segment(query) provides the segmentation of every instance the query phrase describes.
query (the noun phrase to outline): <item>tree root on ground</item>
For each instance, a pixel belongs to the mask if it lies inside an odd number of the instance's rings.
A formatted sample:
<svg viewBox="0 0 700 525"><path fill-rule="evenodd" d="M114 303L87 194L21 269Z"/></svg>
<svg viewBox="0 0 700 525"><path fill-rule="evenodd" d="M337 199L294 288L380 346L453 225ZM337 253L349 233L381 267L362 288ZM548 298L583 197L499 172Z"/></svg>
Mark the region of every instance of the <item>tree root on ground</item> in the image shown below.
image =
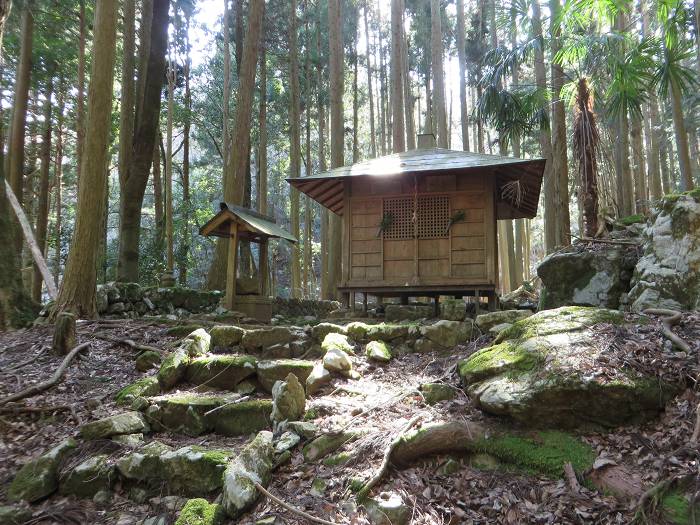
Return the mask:
<svg viewBox="0 0 700 525"><path fill-rule="evenodd" d="M131 339L121 338L116 338L104 333L98 332L93 335L93 337L104 340L109 341L115 344L122 344L128 346L134 350L141 352L154 351L160 353L163 351L156 347L145 345L139 344Z"/></svg>
<svg viewBox="0 0 700 525"><path fill-rule="evenodd" d="M304 518L309 521L323 525L337 525L336 523L319 518L305 512L287 503L273 495L268 491L259 483L253 479L249 478L251 482L255 485L256 489L271 500L289 511Z"/></svg>
<svg viewBox="0 0 700 525"><path fill-rule="evenodd" d="M31 386L19 392L10 395L4 398L0 399L0 406L4 405L10 402L34 396L54 386L63 380L63 377L66 370L76 356L89 348L91 343L87 342L77 346L70 351L63 360L50 379L46 381Z"/></svg>
<svg viewBox="0 0 700 525"><path fill-rule="evenodd" d="M687 353L691 353L692 349L684 340L672 331L672 327L676 325L681 321L682 313L678 311L669 309L645 309L642 313L649 315L657 315L662 316L662 330L667 339L668 339L679 349Z"/></svg>

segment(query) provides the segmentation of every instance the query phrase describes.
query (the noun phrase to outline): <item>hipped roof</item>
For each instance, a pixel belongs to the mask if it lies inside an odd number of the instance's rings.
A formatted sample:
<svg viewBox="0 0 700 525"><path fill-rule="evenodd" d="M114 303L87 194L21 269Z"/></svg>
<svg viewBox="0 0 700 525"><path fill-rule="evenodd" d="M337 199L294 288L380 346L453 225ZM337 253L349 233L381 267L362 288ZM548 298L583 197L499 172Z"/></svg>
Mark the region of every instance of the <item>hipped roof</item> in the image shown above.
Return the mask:
<svg viewBox="0 0 700 525"><path fill-rule="evenodd" d="M294 243L298 242L296 238L276 224L275 219L250 209L235 205L222 202L220 206L221 210L205 224L200 228L199 233L205 236L230 237L230 221L239 222L239 238L258 241L262 238L282 238Z"/></svg>
<svg viewBox="0 0 700 525"><path fill-rule="evenodd" d="M414 174L423 176L433 174L480 174L496 177L497 199L497 219L532 218L536 215L545 164L545 158L525 159L436 148L425 148L384 156L310 176L285 179L293 186L335 213L342 215L344 203L344 181L356 177L388 177ZM503 198L502 191L507 184L514 181L520 181L520 201L515 203Z"/></svg>

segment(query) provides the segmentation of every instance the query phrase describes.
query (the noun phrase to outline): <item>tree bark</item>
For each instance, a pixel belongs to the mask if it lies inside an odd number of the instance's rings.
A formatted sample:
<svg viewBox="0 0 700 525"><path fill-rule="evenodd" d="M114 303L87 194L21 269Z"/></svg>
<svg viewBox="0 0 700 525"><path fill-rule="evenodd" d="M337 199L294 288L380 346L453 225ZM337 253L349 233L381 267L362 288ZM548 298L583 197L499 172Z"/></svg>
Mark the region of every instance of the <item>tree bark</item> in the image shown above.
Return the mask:
<svg viewBox="0 0 700 525"><path fill-rule="evenodd" d="M456 36L459 67L460 107L460 112L463 150L468 152L470 148L469 139L469 120L467 102L466 73L465 32L464 0L457 0L457 19Z"/></svg>
<svg viewBox="0 0 700 525"><path fill-rule="evenodd" d="M323 69L323 58L321 52L321 12L320 3L317 2L316 37L316 52L318 59L316 71L317 85L318 125L318 159L319 171L323 172L327 170L326 157L325 138L326 122ZM334 297L329 282L328 263L329 265L328 249L329 245L328 230L329 212L324 206L321 211L321 299L330 299Z"/></svg>
<svg viewBox="0 0 700 525"><path fill-rule="evenodd" d="M101 218L105 211L106 169L108 158L108 150L116 45L118 3L110 0L96 0L93 43L95 52L92 64L88 100L88 118L86 130L85 157L79 182L78 204L74 236L68 258L64 280L57 301L56 312L70 311L81 317L93 317L97 314L95 300L97 257L101 234Z"/></svg>
<svg viewBox="0 0 700 525"><path fill-rule="evenodd" d="M353 108L353 117L352 152L352 160L353 164L359 161L360 157L359 149L358 136L359 117L358 112L359 108L358 91L358 79L359 59L357 47L358 43L358 30L355 34L353 60Z"/></svg>
<svg viewBox="0 0 700 525"><path fill-rule="evenodd" d="M344 78L342 19L342 0L328 0L329 37L330 101L331 168L344 166L344 121L343 114ZM328 224L329 248L328 277L329 293L336 297L338 287L342 278L342 248L343 234L341 217L330 212Z"/></svg>
<svg viewBox="0 0 700 525"><path fill-rule="evenodd" d="M310 175L312 171L311 138L311 110L313 102L311 83L311 34L309 30L309 2L307 0L304 7L305 29L306 40L305 45L305 62L304 66L305 86L305 129L306 133L305 162L305 172L306 176ZM313 271L312 248L313 233L312 228L312 200L306 195L304 201L305 216L304 225L303 280L303 285L304 293L306 298L311 298L312 279Z"/></svg>
<svg viewBox="0 0 700 525"><path fill-rule="evenodd" d="M185 39L186 53L184 71L185 92L184 97L185 112L183 124L183 149L182 172L182 203L184 228L181 240L181 247L179 261L178 279L181 286L187 286L187 257L189 252L190 242L190 165L190 142L191 120L192 101L190 85L191 63L189 34L190 26L190 11L185 9Z"/></svg>
<svg viewBox="0 0 700 525"><path fill-rule="evenodd" d="M171 274L174 270L174 247L173 224L173 206L172 179L173 133L175 72L173 61L170 59L167 70L167 108L166 131L166 146L164 183L165 193L165 218L166 240L166 272Z"/></svg>
<svg viewBox="0 0 700 525"><path fill-rule="evenodd" d="M632 116L630 133L632 150L634 181L634 192L635 206L637 213L644 213L647 209L648 200L646 179L642 132L642 115Z"/></svg>
<svg viewBox="0 0 700 525"><path fill-rule="evenodd" d="M62 196L63 172L62 168L63 164L63 128L65 104L65 81L62 75L59 83L58 102L58 110L56 130L56 146L54 174L55 198L55 219L54 234L55 238L54 271L54 280L58 286L60 283L61 251L62 239Z"/></svg>
<svg viewBox="0 0 700 525"><path fill-rule="evenodd" d="M236 95L236 103L230 145L231 146L228 161L229 168L225 170L224 187L224 198L226 202L242 206L244 200L250 145L250 127L256 72L261 41L261 31L264 13L264 0L251 0L248 12L248 23L240 61L239 86ZM225 289L226 276L228 239L219 239L207 279L207 289Z"/></svg>
<svg viewBox="0 0 700 525"><path fill-rule="evenodd" d="M680 173L680 191L686 191L694 189L687 134L683 115L681 91L676 82L672 80L670 88L670 103L671 103L676 146Z"/></svg>
<svg viewBox="0 0 700 525"><path fill-rule="evenodd" d="M53 66L49 66L49 70L45 93L46 98L43 111L44 123L40 156L40 176L38 206L35 231L37 244L44 257L46 257L47 246L46 246L48 226L49 202L49 184L51 161L52 119ZM32 298L37 304L41 302L43 280L40 268L35 265L32 283Z"/></svg>
<svg viewBox="0 0 700 525"><path fill-rule="evenodd" d="M224 0L224 11L222 23L223 29L223 102L222 100L223 109L222 113L223 119L223 132L222 145L224 169L229 166L228 161L230 146L230 133L229 129L230 115L231 81L230 22L229 0ZM224 172L224 179L228 175Z"/></svg>
<svg viewBox="0 0 700 525"><path fill-rule="evenodd" d="M435 111L437 126L437 143L440 148L448 148L448 135L447 120L445 102L445 91L444 84L443 61L442 33L440 3L439 0L431 0L431 57L433 77L434 113Z"/></svg>
<svg viewBox="0 0 700 525"><path fill-rule="evenodd" d="M164 203L163 188L161 169L161 157L160 150L161 140L154 146L152 166L152 180L154 196L154 217L156 233L156 247L158 258L162 257L165 238Z"/></svg>
<svg viewBox="0 0 700 525"><path fill-rule="evenodd" d="M375 115L374 100L372 84L372 72L370 46L370 40L368 19L369 1L364 5L363 12L366 47L367 84L370 115L370 150L372 158L377 157L377 149L375 123Z"/></svg>
<svg viewBox="0 0 700 525"><path fill-rule="evenodd" d="M289 19L289 76L290 104L289 119L290 141L290 178L298 178L301 174L300 116L299 74L297 36L297 0L291 0ZM299 243L293 243L291 250L291 285L290 296L298 299L302 294ZM295 238L300 239L300 224L299 191L292 187L290 191L291 195L290 213L291 233Z"/></svg>
<svg viewBox="0 0 700 525"><path fill-rule="evenodd" d="M393 152L396 153L404 152L406 148L404 120L403 85L403 72L401 56L402 38L402 17L401 0L391 0L391 51L390 72L392 119L392 134Z"/></svg>
<svg viewBox="0 0 700 525"><path fill-rule="evenodd" d="M120 113L119 136L119 153L118 160L120 189L123 185L131 158L134 127L134 111L135 89L134 75L135 67L135 0L124 0L123 7L123 44Z"/></svg>
<svg viewBox="0 0 700 525"><path fill-rule="evenodd" d="M82 172L83 154L85 138L85 76L86 54L86 38L87 30L86 9L85 0L79 0L79 37L78 58L77 81L76 120L76 150L77 166L76 171L79 177Z"/></svg>
<svg viewBox="0 0 700 525"><path fill-rule="evenodd" d="M564 102L561 98L561 90L564 84L564 72L561 65L552 60L551 64L552 98L552 167L556 188L557 211L556 216L556 244L560 246L568 246L571 242L569 202L569 177L567 147L567 135L565 109ZM561 8L561 0L550 0L550 7L551 19L556 22L550 23L551 39L551 57L556 56L561 49L561 28L557 22Z"/></svg>
<svg viewBox="0 0 700 525"><path fill-rule="evenodd" d="M132 146L131 160L127 170L122 191L119 252L117 275L118 281L139 282L139 248L141 228L141 216L143 200L153 157L153 149L156 144L161 102L161 92L166 69L166 59L169 0L152 0L153 10L149 13L144 2L144 10L142 14L142 24L150 19L150 31L144 29L141 35L140 61L142 66L139 71L137 108L136 113Z"/></svg>
<svg viewBox="0 0 700 525"><path fill-rule="evenodd" d="M406 146L408 150L412 150L416 149L416 135L414 117L414 98L412 92L408 54L408 48L407 37L405 33L403 19L401 25L401 54L403 89L403 97L405 113ZM404 0L401 0L401 13L405 12Z"/></svg>

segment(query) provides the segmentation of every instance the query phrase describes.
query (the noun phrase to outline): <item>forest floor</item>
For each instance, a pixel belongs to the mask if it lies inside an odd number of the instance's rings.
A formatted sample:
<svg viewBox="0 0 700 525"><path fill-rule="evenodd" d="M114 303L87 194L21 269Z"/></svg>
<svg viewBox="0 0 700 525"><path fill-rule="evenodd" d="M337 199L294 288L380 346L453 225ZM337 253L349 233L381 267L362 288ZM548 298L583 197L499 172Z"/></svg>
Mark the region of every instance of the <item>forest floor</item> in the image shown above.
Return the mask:
<svg viewBox="0 0 700 525"><path fill-rule="evenodd" d="M490 341L483 337L466 346L456 348L449 356L408 354L379 367L368 362L359 365L360 380L337 379L332 386L307 401L307 408L317 411L315 422L323 431L350 426L364 435L346 447L354 456L346 465L334 466L304 462L300 448L274 475L268 490L286 502L312 514L343 523L368 523L347 487L350 478L367 476L378 469L385 449L411 418L418 416L422 424L432 421L476 421L498 429L504 423L477 410L461 389L454 399L427 406L417 388L424 383L444 382L459 388L456 363ZM464 461L455 473L440 474L446 456L431 457L404 470L391 470L374 491L396 491L412 509L414 524L498 523L628 523L635 515L632 506L584 486L576 493L563 478L551 478L508 470L478 470ZM0 407L0 501L5 500L5 489L21 465L67 437L75 435L78 425L125 410L114 403L115 392L142 376L133 365L138 351L112 340L126 338L167 351L176 338L166 335L167 325L127 320L119 322L89 322L78 325L78 342L91 341L89 353L71 365L63 382L43 393L11 407ZM600 457L622 464L640 474L646 488L667 476L697 472L697 451L688 451L686 446L694 424L693 412L700 399L698 388L688 390L670 402L659 419L645 425L621 428L609 433L586 433L580 436ZM36 327L29 330L0 334L0 398L49 377L62 360L51 353L51 327ZM139 505L118 492L109 507L101 507L90 501L55 495L33 507L33 523L137 523L147 516L167 514L174 520L177 514L168 498L153 498ZM620 346L619 358L666 374L697 377L697 356L680 356L670 361L639 350L645 347L664 347L658 326L640 326L636 335ZM302 518L261 497L256 507L238 523L253 523L264 516L278 516L280 523L307 523ZM171 445L200 444L238 448L246 439L208 435L195 438L179 435L157 434L157 439ZM678 333L688 341L700 341L700 315L686 316ZM311 484L320 479L326 481L323 491L314 490Z"/></svg>

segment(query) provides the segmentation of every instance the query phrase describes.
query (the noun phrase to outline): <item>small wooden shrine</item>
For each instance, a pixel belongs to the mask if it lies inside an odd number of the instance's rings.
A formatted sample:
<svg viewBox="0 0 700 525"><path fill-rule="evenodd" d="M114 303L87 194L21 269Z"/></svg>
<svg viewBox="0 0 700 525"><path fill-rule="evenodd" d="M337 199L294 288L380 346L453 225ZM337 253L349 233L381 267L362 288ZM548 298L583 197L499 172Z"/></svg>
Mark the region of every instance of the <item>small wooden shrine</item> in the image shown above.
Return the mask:
<svg viewBox="0 0 700 525"><path fill-rule="evenodd" d="M260 321L270 322L272 314L272 302L266 287L268 268L268 242L270 238L282 238L294 243L298 240L276 224L275 219L250 209L221 202L220 211L199 229L199 234L206 236L212 236L230 238L228 249L226 288L224 303L227 309L239 311ZM250 289L243 294L237 292L238 249L240 240L245 240L259 244L259 273L260 277L256 292L251 293Z"/></svg>
<svg viewBox="0 0 700 525"><path fill-rule="evenodd" d="M495 306L495 295L498 283L497 219L533 218L536 214L545 163L545 159L523 159L436 148L434 135L419 135L418 149L374 159L311 176L287 179L291 185L343 218L343 255L342 281L338 289L354 306L354 294L360 292L367 295L400 297L405 304L409 297L436 297L442 295L488 297L490 306Z"/></svg>

